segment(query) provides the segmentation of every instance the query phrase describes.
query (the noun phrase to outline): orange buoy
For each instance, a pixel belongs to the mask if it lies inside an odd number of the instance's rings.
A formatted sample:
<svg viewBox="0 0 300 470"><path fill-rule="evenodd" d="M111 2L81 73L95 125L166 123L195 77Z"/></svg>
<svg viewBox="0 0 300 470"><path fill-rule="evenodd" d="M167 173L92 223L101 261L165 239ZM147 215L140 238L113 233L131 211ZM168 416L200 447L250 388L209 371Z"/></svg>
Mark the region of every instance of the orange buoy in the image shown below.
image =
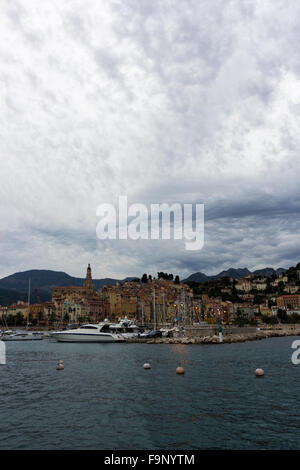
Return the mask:
<svg viewBox="0 0 300 470"><path fill-rule="evenodd" d="M264 370L260 368L259 368L255 370L255 374L257 377L261 377L264 376Z"/></svg>
<svg viewBox="0 0 300 470"><path fill-rule="evenodd" d="M184 374L185 372L184 368L182 366L178 366L176 369L176 374Z"/></svg>

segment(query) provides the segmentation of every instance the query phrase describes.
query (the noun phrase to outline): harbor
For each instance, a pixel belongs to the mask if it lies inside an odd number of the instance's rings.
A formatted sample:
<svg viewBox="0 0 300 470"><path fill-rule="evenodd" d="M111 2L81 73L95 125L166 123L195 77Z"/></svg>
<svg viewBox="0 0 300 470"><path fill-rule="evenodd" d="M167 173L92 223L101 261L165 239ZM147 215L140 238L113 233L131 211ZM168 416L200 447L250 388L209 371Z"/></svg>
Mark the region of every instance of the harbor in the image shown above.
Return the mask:
<svg viewBox="0 0 300 470"><path fill-rule="evenodd" d="M260 340L277 337L296 336L300 336L300 324L253 327L218 327L205 324L191 326L184 328L163 328L159 330L154 330L143 327L139 327L127 319L123 319L116 323L107 321L97 324L89 324L70 329L62 329L58 331L50 331L46 330L31 331L27 329L19 330L11 330L0 332L0 340L6 341L49 340L63 342L79 342L83 343L94 342L157 344L221 344Z"/></svg>
<svg viewBox="0 0 300 470"><path fill-rule="evenodd" d="M211 344L220 344L258 340L273 337L300 335L300 317L299 310L300 294L273 296L279 285L278 293L293 278L298 278L300 274L300 263L296 267L292 267L285 273L274 274L273 289L270 278L248 277L240 281L242 292L235 301L222 299L228 298L228 292L238 292L238 283L233 279L226 277L212 283L216 286L227 286L220 299L203 294L196 294L202 287L180 281L178 276L159 271L157 280L145 274L141 278L114 285L105 285L96 290L93 282L91 266L88 264L85 278L80 286L51 286L51 302L41 302L37 289L33 288L38 303L32 302L31 277L28 278L27 303L20 301L10 307L0 307L0 338L5 341L21 341L48 338L61 342L130 342L154 344ZM245 298L247 288L258 284L262 290L268 288L275 291L262 298L263 304L257 305L249 305Z"/></svg>
<svg viewBox="0 0 300 470"><path fill-rule="evenodd" d="M111 343L69 343L46 341L7 343L7 364L0 367L0 412L2 425L0 431L0 449L227 449L300 449L299 423L300 415L296 406L300 391L300 383L297 367L291 363L291 343L298 337L280 337L264 341L246 342L238 344L208 345L155 344ZM256 379L254 372L259 366L266 372L262 379ZM185 375L175 374L179 364L184 367ZM55 368L59 360L63 360L64 369L59 371ZM145 363L151 363L151 370L142 368Z"/></svg>

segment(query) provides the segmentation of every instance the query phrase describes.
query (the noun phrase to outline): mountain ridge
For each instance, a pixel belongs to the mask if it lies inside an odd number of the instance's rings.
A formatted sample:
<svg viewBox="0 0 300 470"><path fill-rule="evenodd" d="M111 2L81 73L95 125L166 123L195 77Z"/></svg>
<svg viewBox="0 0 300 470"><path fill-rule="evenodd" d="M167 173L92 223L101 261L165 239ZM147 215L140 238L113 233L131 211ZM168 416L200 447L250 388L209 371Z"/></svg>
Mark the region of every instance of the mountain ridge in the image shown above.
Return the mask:
<svg viewBox="0 0 300 470"><path fill-rule="evenodd" d="M251 274L264 276L265 277L270 277L274 274L278 276L288 269L282 268L278 268L276 269L268 267L252 271L245 267L246 268L230 268L215 275L211 275L209 276L204 273L200 272L195 273L191 274L188 278L185 279L181 282L203 282L211 280L217 280L223 277L231 277L235 279L240 279L247 276Z"/></svg>
<svg viewBox="0 0 300 470"><path fill-rule="evenodd" d="M34 269L29 271L18 272L0 279L0 305L6 305L20 300L27 301L27 296L29 279L31 279L31 298L34 303L38 299L34 291L36 290L41 301L47 301L51 299L51 295L52 287L57 286L82 286L85 278L78 278L61 271ZM231 277L239 279L250 274L260 275L269 277L274 274L278 275L287 270L283 268L274 269L268 267L251 272L247 267L242 268L231 268L224 270L217 274L209 276L201 272L194 273L181 282L204 282L210 280L216 280L222 277ZM93 283L96 290L105 285L113 285L118 282L122 283L126 281L136 279L136 277L127 277L123 279L106 278L100 279L93 279Z"/></svg>
<svg viewBox="0 0 300 470"><path fill-rule="evenodd" d="M19 300L27 300L29 278L31 281L31 297L35 302L37 298L34 290L36 289L41 301L47 301L51 299L51 291L54 286L82 286L85 279L71 276L63 271L43 270L34 269L29 271L18 272L0 279L0 305L4 305L10 302L15 302ZM103 286L108 284L113 285L119 282L135 279L135 277L129 277L122 279L105 278L101 279L93 279L93 283L96 290Z"/></svg>

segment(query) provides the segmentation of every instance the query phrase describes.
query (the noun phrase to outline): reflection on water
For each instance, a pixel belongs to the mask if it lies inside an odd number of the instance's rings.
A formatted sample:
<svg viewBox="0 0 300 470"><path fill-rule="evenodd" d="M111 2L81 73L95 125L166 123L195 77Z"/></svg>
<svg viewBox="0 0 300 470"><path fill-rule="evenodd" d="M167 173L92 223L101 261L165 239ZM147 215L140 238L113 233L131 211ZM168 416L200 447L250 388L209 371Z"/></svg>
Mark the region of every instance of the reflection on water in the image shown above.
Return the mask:
<svg viewBox="0 0 300 470"><path fill-rule="evenodd" d="M200 449L208 448L229 449L300 449L300 416L298 404L300 388L300 367L291 363L291 345L294 338L285 338L274 338L263 341L235 344L211 345L88 344L68 344L45 341L30 343L12 343L7 345L7 365L0 367L0 449ZM257 367L262 367L266 373L264 378L258 380L253 373ZM174 372L179 363L185 367L185 376L179 376ZM56 371L57 359L63 359L65 367L64 371ZM143 363L151 361L152 370L143 370Z"/></svg>

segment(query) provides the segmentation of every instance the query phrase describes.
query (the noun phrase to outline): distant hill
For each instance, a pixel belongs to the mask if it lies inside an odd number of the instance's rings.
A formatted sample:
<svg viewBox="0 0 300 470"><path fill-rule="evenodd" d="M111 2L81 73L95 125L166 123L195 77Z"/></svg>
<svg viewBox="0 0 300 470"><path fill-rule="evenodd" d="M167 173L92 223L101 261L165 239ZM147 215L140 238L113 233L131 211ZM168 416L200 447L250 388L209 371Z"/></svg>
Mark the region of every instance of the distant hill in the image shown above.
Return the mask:
<svg viewBox="0 0 300 470"><path fill-rule="evenodd" d="M246 268L240 268L236 269L232 268L227 269L229 270L223 271L222 271L218 274L209 276L201 272L195 273L191 275L183 281L188 282L204 282L210 280L215 280L219 279L223 277L231 277L237 279L239 279L248 275L252 273Z"/></svg>
<svg viewBox="0 0 300 470"><path fill-rule="evenodd" d="M274 274L279 275L286 271L286 269L282 268L275 269L271 268L265 268L257 270L252 272L247 268L230 268L226 271L222 271L216 275L208 276L201 272L199 272L192 274L182 282L204 282L210 280L215 280L220 279L223 277L230 277L236 279L240 279L249 275L252 274L258 275L266 277L270 277Z"/></svg>
<svg viewBox="0 0 300 470"><path fill-rule="evenodd" d="M275 269L266 267L268 268L256 270L252 272L252 274L264 276L262 277L270 277L275 274L275 275L279 276L280 275L286 271L286 269L282 268Z"/></svg>
<svg viewBox="0 0 300 470"><path fill-rule="evenodd" d="M248 268L236 268L238 269L233 268L229 268L228 270L220 272L218 275L214 276L211 277L214 279L219 279L223 277L229 277L237 279L243 278L247 276L251 273Z"/></svg>
<svg viewBox="0 0 300 470"><path fill-rule="evenodd" d="M18 301L18 300L27 301L27 294L12 290L2 289L0 287L0 305L9 305Z"/></svg>
<svg viewBox="0 0 300 470"><path fill-rule="evenodd" d="M181 282L187 282L185 281L192 282L204 282L209 280L211 278L205 274L201 272L197 272L197 273L192 274L186 279Z"/></svg>
<svg viewBox="0 0 300 470"><path fill-rule="evenodd" d="M64 272L48 270L30 270L23 272L19 272L11 275L4 278L0 279L0 305L8 305L18 300L27 300L29 278L31 281L31 298L33 302L37 302L37 299L33 289L36 289L41 300L42 301L46 301L51 299L52 286L82 286L85 278L79 278L73 277ZM94 279L93 282L95 289L97 290L104 285L113 285L117 283L135 279L134 277L128 277L123 280L109 278L99 279Z"/></svg>
<svg viewBox="0 0 300 470"><path fill-rule="evenodd" d="M83 286L84 278L73 277L64 272L48 270L31 270L23 272L19 272L0 279L0 305L8 305L19 300L27 300L28 287L29 279L31 279L31 301L34 303L38 301L34 291L36 288L41 301L46 301L51 299L52 286ZM287 270L280 268L275 270L272 268L265 268L251 272L246 268L229 268L228 270L222 271L218 275L209 276L204 273L200 272L192 274L182 282L204 282L210 280L216 280L225 277L231 277L237 279L244 277L250 274L254 274L269 277L275 274L279 275ZM127 277L121 280L111 278L97 279L93 279L93 283L96 290L105 285L113 285L120 281L120 283L136 279L136 277Z"/></svg>

